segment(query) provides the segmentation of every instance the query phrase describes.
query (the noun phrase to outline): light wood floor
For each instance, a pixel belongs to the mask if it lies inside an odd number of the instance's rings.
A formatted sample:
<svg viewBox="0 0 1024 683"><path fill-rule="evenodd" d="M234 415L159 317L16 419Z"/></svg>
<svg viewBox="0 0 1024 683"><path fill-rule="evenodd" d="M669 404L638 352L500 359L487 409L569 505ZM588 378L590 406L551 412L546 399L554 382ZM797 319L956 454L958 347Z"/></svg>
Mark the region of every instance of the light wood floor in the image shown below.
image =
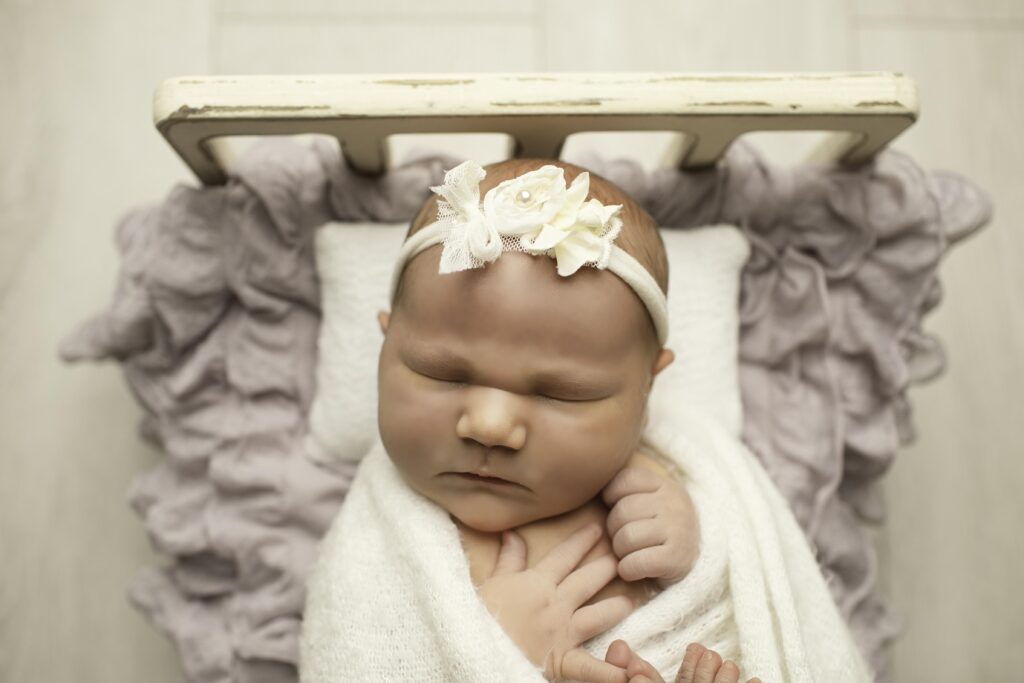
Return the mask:
<svg viewBox="0 0 1024 683"><path fill-rule="evenodd" d="M1024 651L1016 642L1024 627L1022 516L1024 452L1018 432L1024 417L1024 230L1013 217L1024 214L1024 3L1019 0L751 0L614 2L610 0L434 1L378 0L371 8L340 0L88 0L0 0L0 680L63 683L182 680L173 650L127 605L123 589L137 568L153 560L144 533L125 503L126 482L157 459L134 437L138 411L113 366L67 368L57 363L55 346L74 323L100 308L111 294L117 264L112 242L113 224L128 207L164 197L173 183L192 179L155 132L150 117L151 91L162 78L188 74L430 71L579 70L799 71L881 69L907 72L920 84L923 117L897 144L928 167L960 170L992 192L997 209L995 224L953 254L944 267L945 301L928 326L944 338L951 368L941 380L913 392L920 440L900 456L886 484L889 526L878 533L886 589L906 618L906 633L893 652L896 681L1011 681L1024 676ZM793 147L777 137L761 136L758 142L777 159L793 160Z"/></svg>

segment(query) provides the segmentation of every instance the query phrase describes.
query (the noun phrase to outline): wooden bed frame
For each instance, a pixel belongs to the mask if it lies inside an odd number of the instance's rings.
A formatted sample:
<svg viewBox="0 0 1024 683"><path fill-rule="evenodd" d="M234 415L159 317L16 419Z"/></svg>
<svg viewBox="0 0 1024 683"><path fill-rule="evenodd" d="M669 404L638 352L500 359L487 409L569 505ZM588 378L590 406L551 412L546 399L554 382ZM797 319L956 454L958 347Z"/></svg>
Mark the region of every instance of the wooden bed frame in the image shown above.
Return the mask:
<svg viewBox="0 0 1024 683"><path fill-rule="evenodd" d="M162 82L154 94L154 121L159 131L205 185L223 184L232 159L229 137L242 136L324 134L338 138L348 163L361 173L376 174L388 167L387 137L398 134L437 133L498 133L508 135L508 155L557 158L569 134L599 131L665 131L677 133L668 162L690 169L713 163L738 136L755 131L831 131L811 157L815 161L857 164L870 158L916 121L919 112L916 84L904 74L882 72L839 73L579 73L232 76L179 77Z"/></svg>

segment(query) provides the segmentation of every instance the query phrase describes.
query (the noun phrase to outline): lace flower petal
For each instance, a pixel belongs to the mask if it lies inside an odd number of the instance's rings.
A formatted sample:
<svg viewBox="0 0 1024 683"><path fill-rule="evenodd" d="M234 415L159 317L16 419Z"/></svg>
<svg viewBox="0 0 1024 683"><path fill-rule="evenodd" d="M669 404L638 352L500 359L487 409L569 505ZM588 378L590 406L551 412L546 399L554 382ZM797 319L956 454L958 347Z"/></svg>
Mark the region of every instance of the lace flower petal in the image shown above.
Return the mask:
<svg viewBox="0 0 1024 683"><path fill-rule="evenodd" d="M558 275L565 276L572 275L585 263L598 261L602 256L604 240L588 231L580 231L569 234L565 239L560 241L554 249L557 262Z"/></svg>
<svg viewBox="0 0 1024 683"><path fill-rule="evenodd" d="M575 225L578 220L578 215L589 191L589 173L583 172L576 177L564 194L559 212L550 221L552 225L559 228L568 229ZM590 200L594 203L598 200Z"/></svg>
<svg viewBox="0 0 1024 683"><path fill-rule="evenodd" d="M441 197L451 208L454 212L465 215L479 212L479 184L486 175L486 171L476 162L470 160L462 163L446 172L443 185L437 186L431 186L430 189Z"/></svg>
<svg viewBox="0 0 1024 683"><path fill-rule="evenodd" d="M544 226L538 234L528 242L530 250L538 253L546 251L554 247L564 239L569 236L570 232L555 227L549 224Z"/></svg>

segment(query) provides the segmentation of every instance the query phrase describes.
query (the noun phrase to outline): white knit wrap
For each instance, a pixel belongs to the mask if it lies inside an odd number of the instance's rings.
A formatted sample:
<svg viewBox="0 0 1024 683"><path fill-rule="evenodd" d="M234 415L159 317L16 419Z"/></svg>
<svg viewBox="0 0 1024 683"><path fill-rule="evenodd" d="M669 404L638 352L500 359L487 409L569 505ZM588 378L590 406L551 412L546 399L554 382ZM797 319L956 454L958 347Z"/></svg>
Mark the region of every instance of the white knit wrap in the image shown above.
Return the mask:
<svg viewBox="0 0 1024 683"><path fill-rule="evenodd" d="M697 641L740 664L743 680L756 675L766 682L856 682L873 680L836 607L804 537L785 502L752 454L713 419L693 413L675 417L672 428L648 428L645 441L683 471L701 523L701 554L690 575L653 598L616 627L585 644L588 651L601 659L612 639L623 639L671 682L688 643ZM322 544L319 558L309 582L301 645L300 675L303 683L354 681L451 682L543 681L543 677L507 637L476 595L455 525L444 510L407 487L379 443L361 465L345 503Z"/></svg>

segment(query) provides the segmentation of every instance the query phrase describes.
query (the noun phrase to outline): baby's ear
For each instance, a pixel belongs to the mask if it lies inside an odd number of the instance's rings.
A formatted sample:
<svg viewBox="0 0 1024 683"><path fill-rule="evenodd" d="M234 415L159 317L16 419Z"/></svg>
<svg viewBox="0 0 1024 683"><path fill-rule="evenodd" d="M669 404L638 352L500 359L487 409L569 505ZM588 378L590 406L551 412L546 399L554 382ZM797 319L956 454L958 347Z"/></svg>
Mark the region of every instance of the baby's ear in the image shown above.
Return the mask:
<svg viewBox="0 0 1024 683"><path fill-rule="evenodd" d="M378 322L381 330L382 334L386 334L389 325L390 319L390 311L379 311L377 315Z"/></svg>
<svg viewBox="0 0 1024 683"><path fill-rule="evenodd" d="M675 356L673 351L667 348L662 348L655 360L652 370L652 378L658 374L674 361Z"/></svg>

